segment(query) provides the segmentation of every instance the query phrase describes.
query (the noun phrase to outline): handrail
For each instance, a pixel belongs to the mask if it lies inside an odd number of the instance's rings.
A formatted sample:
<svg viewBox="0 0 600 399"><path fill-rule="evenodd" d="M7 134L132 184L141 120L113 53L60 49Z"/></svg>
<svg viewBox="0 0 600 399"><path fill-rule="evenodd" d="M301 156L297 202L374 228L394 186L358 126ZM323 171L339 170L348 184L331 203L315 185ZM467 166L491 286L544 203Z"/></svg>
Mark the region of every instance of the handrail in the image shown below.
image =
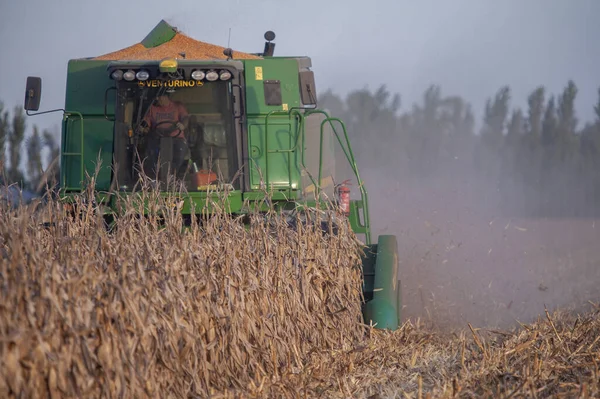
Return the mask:
<svg viewBox="0 0 600 399"><path fill-rule="evenodd" d="M306 110L303 114L296 109L292 109L288 111L283 111L275 110L268 113L265 119L265 154L266 182L267 188L269 185L269 180L268 153L292 153L298 149L300 136L304 144L306 134L305 127L305 121L306 117L312 114L322 114L326 118L321 122L320 129L319 162L318 182L316 182L310 172L308 175L315 188L315 199L318 201L320 197L322 176L323 160L323 149L324 129L325 123L329 124L346 158L350 165L358 183L363 205L361 209L364 222L366 240L368 245L370 242L370 225L368 195L360 176L345 125L341 119L329 116L327 112L317 109ZM291 119L292 114L296 116L298 124L295 143L292 148L292 139L290 130L290 141L289 148L284 150L269 150L268 145L268 137L269 117L276 115L287 115ZM288 155L288 189L291 193L292 170L291 163L292 165L291 157ZM337 122L341 125L344 136L345 144L332 122ZM301 159L302 167L306 169L305 151L301 147Z"/></svg>
<svg viewBox="0 0 600 399"><path fill-rule="evenodd" d="M322 156L323 136L324 132L323 127L328 121L354 173L358 183L363 205L362 212L366 229L365 235L367 243L370 243L370 223L368 209L368 195L360 176L353 152L350 143L345 125L339 118L331 117L324 111L320 110L311 110L306 113L307 115L314 114L323 114L326 118L321 122L320 135L320 151L319 174L319 182L321 181L322 171ZM341 139L332 122L337 121L342 127L347 147L347 151ZM320 195L320 187L319 185L317 193Z"/></svg>
<svg viewBox="0 0 600 399"><path fill-rule="evenodd" d="M110 87L105 90L104 99L104 115L105 119L109 121L113 122L117 119L109 119L108 114L108 95L109 91L114 90L116 91L118 89L115 87Z"/></svg>

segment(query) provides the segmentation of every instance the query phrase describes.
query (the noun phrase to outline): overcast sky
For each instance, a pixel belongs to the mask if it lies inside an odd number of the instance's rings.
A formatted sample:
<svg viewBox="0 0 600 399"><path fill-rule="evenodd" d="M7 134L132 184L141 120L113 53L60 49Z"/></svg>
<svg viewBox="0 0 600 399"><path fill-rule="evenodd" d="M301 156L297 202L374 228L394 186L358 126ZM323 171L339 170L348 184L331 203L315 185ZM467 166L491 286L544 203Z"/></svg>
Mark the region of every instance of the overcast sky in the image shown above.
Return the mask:
<svg viewBox="0 0 600 399"><path fill-rule="evenodd" d="M480 112L486 98L494 94L505 83L513 89L513 105L525 106L526 97L538 84L544 84L551 93L559 93L570 78L578 85L577 113L581 120L591 120L600 82L600 53L598 49L600 0L437 0L309 1L230 0L198 1L189 0L163 1L0 0L0 100L9 106L22 105L26 77L32 74L43 78L42 111L63 106L67 60L73 58L95 56L114 51L138 42L163 18L196 39L225 46L232 28L231 47L238 51L260 52L264 44L263 34L267 30L276 31L276 55L308 55L312 57L319 91L329 87L341 94L367 86L373 89L384 83L393 91L401 94L403 108L408 109L414 101L419 101L424 90L432 83L441 84L442 94L458 94L470 101L481 118ZM62 119L60 114L28 118L28 125L58 125Z"/></svg>

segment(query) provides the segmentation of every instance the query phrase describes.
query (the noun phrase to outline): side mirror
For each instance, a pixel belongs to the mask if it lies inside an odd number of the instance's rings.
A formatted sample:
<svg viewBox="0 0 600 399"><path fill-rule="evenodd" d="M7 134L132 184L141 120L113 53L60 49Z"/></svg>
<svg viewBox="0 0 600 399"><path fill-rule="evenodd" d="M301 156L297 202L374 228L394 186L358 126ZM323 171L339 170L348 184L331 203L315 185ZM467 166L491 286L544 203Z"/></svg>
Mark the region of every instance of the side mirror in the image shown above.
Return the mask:
<svg viewBox="0 0 600 399"><path fill-rule="evenodd" d="M37 111L39 108L41 97L42 82L40 77L28 77L26 84L26 91L25 95L24 106L25 110L30 111Z"/></svg>

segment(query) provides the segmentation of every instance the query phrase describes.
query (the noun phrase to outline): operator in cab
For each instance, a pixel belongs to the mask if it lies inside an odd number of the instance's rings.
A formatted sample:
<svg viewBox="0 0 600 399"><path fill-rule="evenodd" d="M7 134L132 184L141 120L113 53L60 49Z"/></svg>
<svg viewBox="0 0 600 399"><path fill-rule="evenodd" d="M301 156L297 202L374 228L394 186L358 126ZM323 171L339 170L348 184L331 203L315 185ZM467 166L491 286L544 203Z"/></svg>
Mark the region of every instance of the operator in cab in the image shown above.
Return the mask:
<svg viewBox="0 0 600 399"><path fill-rule="evenodd" d="M175 102L170 97L173 91L167 91L159 95L156 100L150 107L140 126L141 132L147 136L147 154L153 168L157 165L161 146L160 140L164 137L169 137L173 138L173 147L172 154L173 158L170 163L171 173L177 174L185 160L187 148L186 138L184 134L189 117L188 110L179 102Z"/></svg>

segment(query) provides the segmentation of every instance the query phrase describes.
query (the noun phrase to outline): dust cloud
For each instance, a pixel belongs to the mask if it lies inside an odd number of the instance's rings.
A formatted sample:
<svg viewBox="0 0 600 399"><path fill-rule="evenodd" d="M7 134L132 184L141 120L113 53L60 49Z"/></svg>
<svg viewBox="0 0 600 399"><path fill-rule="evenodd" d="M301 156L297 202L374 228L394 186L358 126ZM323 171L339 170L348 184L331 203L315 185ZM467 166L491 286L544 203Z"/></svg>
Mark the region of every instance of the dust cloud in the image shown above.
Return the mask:
<svg viewBox="0 0 600 399"><path fill-rule="evenodd" d="M404 318L420 319L435 327L464 327L468 325L505 328L515 325L517 321L528 322L544 313L545 305L549 310L557 308L578 308L597 298L600 284L600 221L590 218L550 218L514 217L506 214L494 200L494 187L474 174L464 174L459 177L444 176L422 179L403 177L401 171L369 169L363 173L370 195L371 221L375 237L381 234L395 234L398 239L400 262L399 268L403 292Z"/></svg>
<svg viewBox="0 0 600 399"><path fill-rule="evenodd" d="M600 299L600 162L600 121L575 129L566 105L573 86L569 84L560 98L561 112L552 109L552 99L545 107L543 90L536 90L529 99L533 110L509 112L507 90L501 89L489 106L481 130L475 130L468 104L455 97L444 97L432 90L426 93L423 105L417 104L406 112L388 105L391 97L383 88L373 94L366 91L351 93L345 101L328 91L321 99L333 114L346 120L361 177L368 191L372 240L383 234L397 235L400 261L399 270L403 293L403 319L420 320L433 328L450 329L469 327L509 328L533 321L556 309L586 310ZM594 148L587 139L597 141Z"/></svg>

